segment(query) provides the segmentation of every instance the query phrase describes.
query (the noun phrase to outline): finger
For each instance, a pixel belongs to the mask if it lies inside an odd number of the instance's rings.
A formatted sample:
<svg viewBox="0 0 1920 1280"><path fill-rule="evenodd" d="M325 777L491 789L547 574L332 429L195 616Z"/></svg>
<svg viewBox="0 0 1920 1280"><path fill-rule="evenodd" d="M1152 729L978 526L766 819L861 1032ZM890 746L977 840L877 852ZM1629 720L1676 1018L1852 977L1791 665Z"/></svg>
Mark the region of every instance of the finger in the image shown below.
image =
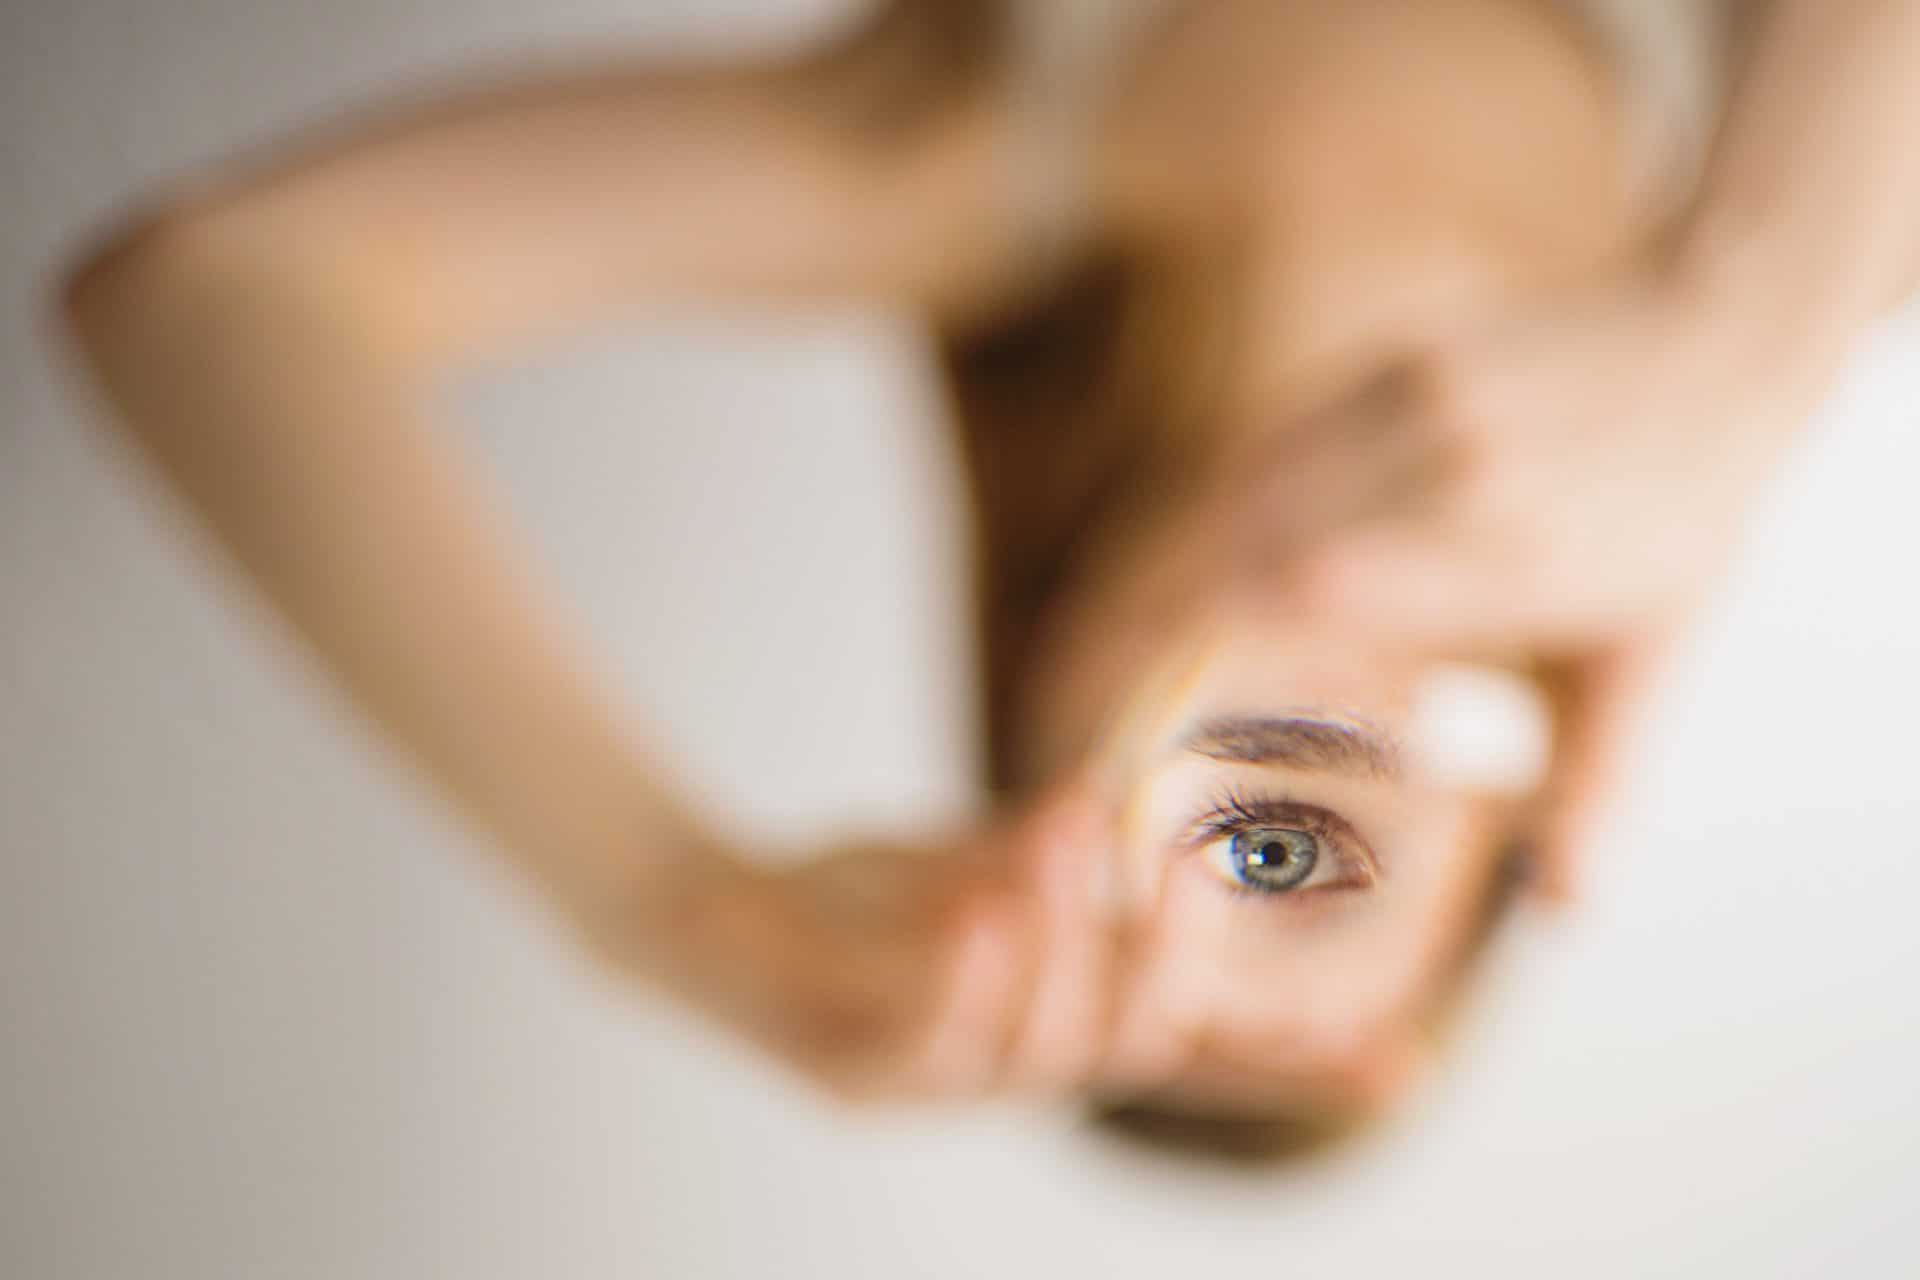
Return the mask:
<svg viewBox="0 0 1920 1280"><path fill-rule="evenodd" d="M1437 433L1415 429L1413 377L1400 371L1371 381L1363 390L1279 436L1232 450L1197 492L1156 525L1150 539L1125 541L1076 593L1073 605L1051 628L1075 665L1092 658L1104 672L1138 665L1133 649L1152 654L1170 619L1193 616L1217 589L1224 567L1243 573L1269 567L1274 558L1300 553L1315 534L1407 509L1407 502L1444 473Z"/></svg>
<svg viewBox="0 0 1920 1280"><path fill-rule="evenodd" d="M1449 468L1443 433L1431 429L1421 416L1419 406L1400 390L1400 379L1377 380L1368 390L1283 437L1275 449L1256 464L1234 517L1250 553L1263 561L1298 554L1343 531L1400 511L1442 485Z"/></svg>
<svg viewBox="0 0 1920 1280"><path fill-rule="evenodd" d="M960 910L943 989L912 1056L918 1061L906 1074L941 1096L968 1096L985 1092L1003 1076L1008 1047L1023 1010L1030 1005L1043 955L1044 909L1037 904L1042 878L1056 850L1075 850L1089 843L1099 815L1091 793L1083 786L1061 786L1037 802L988 843L992 877L972 882L970 902Z"/></svg>
<svg viewBox="0 0 1920 1280"><path fill-rule="evenodd" d="M1316 499L1303 512L1301 500L1278 491L1251 505L1230 551L1215 562L1231 565L1237 595L1270 598L1325 575L1328 563L1339 568L1358 551L1383 542L1380 534L1396 531L1402 538L1427 537L1439 530L1449 471L1443 455L1435 453L1381 459L1364 481L1340 496L1337 507ZM1319 482L1308 480L1299 489L1312 490Z"/></svg>
<svg viewBox="0 0 1920 1280"><path fill-rule="evenodd" d="M1111 846L1110 825L1097 814L1051 827L1035 858L1031 892L1035 922L1033 982L1024 1014L1015 1029L1002 1080L1014 1090L1044 1093L1064 1092L1085 1081L1099 1054L1104 1019L1103 996L1112 948L1097 905L1098 880Z"/></svg>
<svg viewBox="0 0 1920 1280"><path fill-rule="evenodd" d="M1530 824L1530 842L1536 862L1529 884L1543 900L1568 903L1575 894L1583 854L1617 788L1637 728L1672 647L1672 629L1664 629L1622 643L1604 651L1557 664L1543 676L1543 684L1555 709L1556 732L1548 779L1536 803L1536 816Z"/></svg>
<svg viewBox="0 0 1920 1280"><path fill-rule="evenodd" d="M1121 1097L1150 1095L1177 1077L1194 1057L1198 1033L1184 972L1179 964L1178 941L1170 932L1171 913L1163 910L1143 919L1136 918L1120 925L1114 974L1116 998L1109 1006L1108 1023L1098 1074L1102 1089Z"/></svg>
<svg viewBox="0 0 1920 1280"><path fill-rule="evenodd" d="M1018 924L1008 903L993 900L967 910L954 928L954 941L943 951L949 958L943 967L944 977L917 1042L909 1046L906 1063L897 1071L911 1089L938 1097L973 1097L987 1092L997 1075L1007 1011L1016 993L1020 966Z"/></svg>
<svg viewBox="0 0 1920 1280"><path fill-rule="evenodd" d="M1134 740L1133 723L1158 705L1165 679L1178 680L1198 639L1209 631L1215 610L1222 551L1188 548L1157 554L1137 574L1090 596L1077 594L1056 629L1044 640L1041 658L1029 671L1023 699L1025 737L1037 765L1050 772L1066 768L1099 774L1116 763L1113 757Z"/></svg>
<svg viewBox="0 0 1920 1280"><path fill-rule="evenodd" d="M1506 647L1523 622L1528 601L1511 576L1490 572L1483 553L1462 533L1425 524L1377 528L1342 540L1291 565L1255 599L1254 608L1285 611L1298 623L1308 622L1443 652L1467 652Z"/></svg>

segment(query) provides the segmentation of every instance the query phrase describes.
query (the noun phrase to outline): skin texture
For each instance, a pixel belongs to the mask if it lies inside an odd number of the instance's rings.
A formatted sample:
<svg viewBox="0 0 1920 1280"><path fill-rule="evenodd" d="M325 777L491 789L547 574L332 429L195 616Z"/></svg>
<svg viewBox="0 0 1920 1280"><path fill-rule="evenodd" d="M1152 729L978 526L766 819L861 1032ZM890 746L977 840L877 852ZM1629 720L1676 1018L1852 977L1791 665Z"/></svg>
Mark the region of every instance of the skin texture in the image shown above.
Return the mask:
<svg viewBox="0 0 1920 1280"><path fill-rule="evenodd" d="M1361 411L1390 424L1433 416L1422 377L1369 391L1413 351L1459 351L1563 291L1620 278L1638 227L1623 200L1616 109L1594 55L1543 9L1515 0L1384 0L1352 7L1193 0L1117 90L1089 148L1086 243L1062 276L1032 277L1027 224L1005 181L1011 134L1002 31L989 7L904 3L816 52L758 67L574 70L403 110L174 191L82 260L64 287L69 326L122 427L357 705L623 976L669 992L832 1089L860 1096L1163 1087L1190 1070L1221 1013L1198 1001L1191 940L1217 906L1186 876L1154 912L1111 915L1086 891L1129 837L1116 811L1154 776L1090 777L1082 765L1121 692L1157 688L1168 616L1194 620L1203 641L1262 634L1307 536L1257 486L1312 465L1319 491L1368 495L1315 516L1317 531L1369 529L1382 509L1413 512L1389 447L1322 462L1350 437L1321 416ZM982 513L982 575L995 781L1026 796L1008 815L916 850L837 850L787 873L751 871L679 793L594 670L589 647L426 411L434 380L661 302L691 296L804 306L877 303L914 310L942 335ZM1851 210L1897 206L1910 174L1866 119L1894 118L1907 9L1859 4L1797 9L1806 47L1861 69L1772 149L1737 145L1717 187L1737 216L1692 287L1651 297L1729 296L1772 254L1866 246L1812 281L1879 279L1893 232L1849 238L1829 202L1770 198L1806 188L1769 165L1815 154L1827 131L1858 139ZM1405 1077L1391 1032L1417 991L1410 978L1349 1035L1284 1037L1253 1074L1300 1089L1374 1097ZM1572 324L1529 367L1566 367L1555 410L1634 362L1595 360ZM1501 414L1468 414L1501 458L1559 459L1511 440L1544 409L1518 392ZM1517 467L1523 530L1557 529L1556 472ZM1780 37L1753 93L1776 104L1817 67ZM1457 930L1443 894L1431 895L1404 973L1421 973ZM1590 716L1568 716L1561 759L1590 763L1608 754ZM1377 631L1351 649L1392 672L1423 655ZM1443 884L1474 883L1465 813L1435 846L1466 859ZM1287 660L1311 699L1325 661L1305 651ZM1533 666L1537 633L1506 636L1507 660ZM1322 569L1311 607L1351 604ZM1852 288L1814 314L1851 317ZM1615 461L1596 426L1591 471ZM1546 543L1586 558L1590 539Z"/></svg>

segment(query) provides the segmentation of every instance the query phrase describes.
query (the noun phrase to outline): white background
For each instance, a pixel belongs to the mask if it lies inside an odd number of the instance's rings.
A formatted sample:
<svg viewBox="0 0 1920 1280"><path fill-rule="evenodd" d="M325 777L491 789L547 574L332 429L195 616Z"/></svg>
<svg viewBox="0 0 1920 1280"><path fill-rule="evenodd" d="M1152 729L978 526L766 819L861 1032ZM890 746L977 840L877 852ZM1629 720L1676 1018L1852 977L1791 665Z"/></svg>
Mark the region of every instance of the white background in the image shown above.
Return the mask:
<svg viewBox="0 0 1920 1280"><path fill-rule="evenodd" d="M1460 1054L1409 1124L1318 1169L1251 1179L1170 1168L1091 1143L1062 1115L839 1117L655 1007L589 982L567 948L314 685L255 606L209 567L196 536L101 431L49 355L41 290L80 229L147 184L419 75L531 50L780 32L834 6L742 0L338 0L300 7L247 0L10 0L0 15L0 1076L0 1272L10 1277L658 1277L1279 1274L1902 1276L1920 1273L1911 1218L1920 1180L1917 759L1920 326L1885 335L1858 361L1762 522L1751 556L1684 663L1578 915L1521 930ZM709 320L633 332L464 390L454 417L488 454L635 701L661 724L710 801L787 838L866 818L907 822L964 804L969 717L954 500L929 380L909 337L879 322L723 327Z"/></svg>

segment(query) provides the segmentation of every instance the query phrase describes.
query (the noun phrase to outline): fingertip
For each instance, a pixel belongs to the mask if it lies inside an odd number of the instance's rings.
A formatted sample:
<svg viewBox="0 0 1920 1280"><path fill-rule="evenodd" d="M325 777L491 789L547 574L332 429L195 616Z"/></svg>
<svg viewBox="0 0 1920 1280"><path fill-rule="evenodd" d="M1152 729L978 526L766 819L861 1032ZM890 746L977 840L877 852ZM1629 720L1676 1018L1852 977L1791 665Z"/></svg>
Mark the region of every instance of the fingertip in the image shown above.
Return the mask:
<svg viewBox="0 0 1920 1280"><path fill-rule="evenodd" d="M1015 821L1006 834L1003 846L1007 853L1011 887L1016 893L1037 895L1042 904L1051 901L1053 888L1071 873L1080 851L1093 838L1090 820L1077 803L1069 803L1063 798L1051 797L1041 801Z"/></svg>

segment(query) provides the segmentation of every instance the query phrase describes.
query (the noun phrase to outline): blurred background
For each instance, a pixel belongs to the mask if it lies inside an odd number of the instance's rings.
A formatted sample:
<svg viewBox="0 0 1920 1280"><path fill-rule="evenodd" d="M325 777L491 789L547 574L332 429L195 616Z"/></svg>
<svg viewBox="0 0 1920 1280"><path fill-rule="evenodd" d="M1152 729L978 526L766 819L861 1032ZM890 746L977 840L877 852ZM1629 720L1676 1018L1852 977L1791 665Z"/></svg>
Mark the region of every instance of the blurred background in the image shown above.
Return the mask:
<svg viewBox="0 0 1920 1280"><path fill-rule="evenodd" d="M0 1273L25 1280L220 1277L959 1276L1291 1272L1508 1276L1914 1275L1912 1195L1920 1180L1920 789L1912 719L1920 710L1920 315L1864 348L1763 516L1750 554L1686 657L1576 914L1528 922L1507 940L1457 1054L1406 1122L1314 1166L1256 1175L1174 1165L1088 1137L1074 1116L1016 1109L842 1115L657 1006L594 981L561 939L323 694L258 610L204 560L204 544L102 432L51 341L44 289L80 233L152 183L421 78L546 53L625 46L691 51L790 39L847 12L828 0L345 0L302 6L241 0L10 0L0 12L0 1207ZM635 701L665 729L705 797L783 840L849 827L936 821L966 807L973 716L958 497L935 385L912 333L881 317L796 322L679 315L453 389L449 413L481 445Z"/></svg>

